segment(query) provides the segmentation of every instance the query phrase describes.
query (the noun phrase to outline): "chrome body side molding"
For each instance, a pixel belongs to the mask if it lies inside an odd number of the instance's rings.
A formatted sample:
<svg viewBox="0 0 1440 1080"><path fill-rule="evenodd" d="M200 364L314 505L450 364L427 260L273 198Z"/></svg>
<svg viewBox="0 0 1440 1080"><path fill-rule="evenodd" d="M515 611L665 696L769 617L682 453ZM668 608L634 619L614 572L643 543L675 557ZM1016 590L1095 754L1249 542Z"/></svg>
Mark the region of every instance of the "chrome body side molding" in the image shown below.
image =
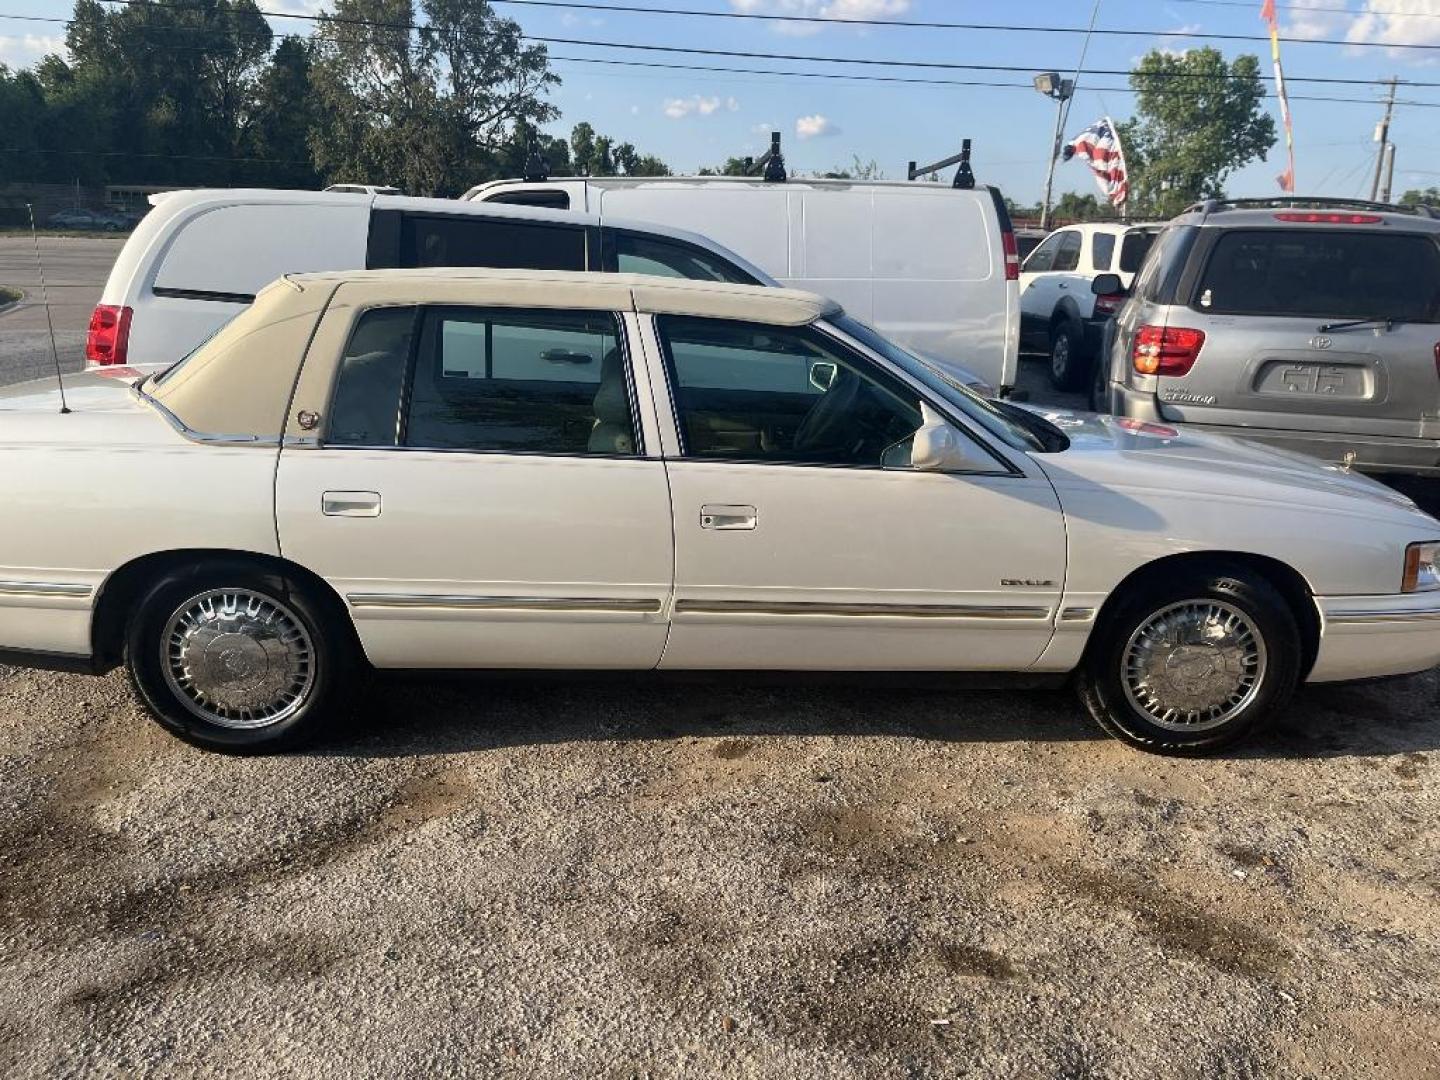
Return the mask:
<svg viewBox="0 0 1440 1080"><path fill-rule="evenodd" d="M881 603L861 604L845 604L818 602L787 602L735 600L701 600L679 599L674 606L677 614L714 614L929 618L1018 620L1044 620L1050 617L1050 608L1041 606L987 605L905 605Z"/></svg>
<svg viewBox="0 0 1440 1080"><path fill-rule="evenodd" d="M597 612L608 613L658 614L664 606L660 600L640 599L490 596L417 594L351 593L346 597L352 608L387 609L414 609L419 608L473 611Z"/></svg>

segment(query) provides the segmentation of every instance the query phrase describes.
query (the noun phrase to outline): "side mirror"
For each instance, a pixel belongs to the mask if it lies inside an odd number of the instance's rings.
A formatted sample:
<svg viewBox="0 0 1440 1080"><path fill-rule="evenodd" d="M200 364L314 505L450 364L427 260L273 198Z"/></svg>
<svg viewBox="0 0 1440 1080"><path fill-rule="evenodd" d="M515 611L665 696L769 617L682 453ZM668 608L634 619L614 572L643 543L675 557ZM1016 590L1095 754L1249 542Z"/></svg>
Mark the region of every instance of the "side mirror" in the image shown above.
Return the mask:
<svg viewBox="0 0 1440 1080"><path fill-rule="evenodd" d="M810 365L808 378L811 385L822 392L828 391L838 374L838 367L834 362L816 361Z"/></svg>
<svg viewBox="0 0 1440 1080"><path fill-rule="evenodd" d="M990 472L995 470L995 461L981 454L972 442L939 413L922 401L922 424L913 437L911 465L916 471L939 472Z"/></svg>
<svg viewBox="0 0 1440 1080"><path fill-rule="evenodd" d="M1092 281L1091 290L1095 296L1105 296L1122 295L1127 293L1119 275L1112 273L1105 273L1096 276Z"/></svg>

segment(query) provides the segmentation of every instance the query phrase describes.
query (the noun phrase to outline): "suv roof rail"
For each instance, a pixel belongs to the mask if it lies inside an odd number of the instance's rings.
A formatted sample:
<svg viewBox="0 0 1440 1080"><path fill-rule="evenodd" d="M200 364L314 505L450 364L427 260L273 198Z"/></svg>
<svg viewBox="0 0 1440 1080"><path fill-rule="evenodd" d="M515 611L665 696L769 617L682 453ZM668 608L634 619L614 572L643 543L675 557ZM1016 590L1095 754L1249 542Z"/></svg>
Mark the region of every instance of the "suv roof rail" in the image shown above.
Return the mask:
<svg viewBox="0 0 1440 1080"><path fill-rule="evenodd" d="M1436 214L1431 207L1419 205L1405 205L1350 198L1293 196L1284 195L1272 197L1209 199L1187 208L1186 212L1197 212L1205 216L1225 209L1288 208L1300 209L1309 208L1336 208L1412 214L1429 217Z"/></svg>

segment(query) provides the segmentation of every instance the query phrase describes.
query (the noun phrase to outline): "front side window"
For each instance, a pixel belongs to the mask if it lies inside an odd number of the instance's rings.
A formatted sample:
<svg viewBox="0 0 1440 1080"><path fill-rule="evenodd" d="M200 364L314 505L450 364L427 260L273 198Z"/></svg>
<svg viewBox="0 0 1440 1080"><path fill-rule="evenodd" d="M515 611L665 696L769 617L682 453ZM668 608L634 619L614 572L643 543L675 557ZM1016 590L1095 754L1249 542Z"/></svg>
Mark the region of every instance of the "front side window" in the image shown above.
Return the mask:
<svg viewBox="0 0 1440 1080"><path fill-rule="evenodd" d="M447 307L375 310L362 317L341 362L327 441L333 444L507 453L634 455L639 449L627 366L615 318L610 313Z"/></svg>
<svg viewBox="0 0 1440 1080"><path fill-rule="evenodd" d="M1052 269L1058 272L1069 272L1078 270L1081 245L1081 234L1073 230L1060 233L1059 244Z"/></svg>
<svg viewBox="0 0 1440 1080"><path fill-rule="evenodd" d="M752 276L715 254L685 243L661 240L653 237L621 232L614 235L616 270L621 273L632 273L698 280L748 284L758 284Z"/></svg>
<svg viewBox="0 0 1440 1080"><path fill-rule="evenodd" d="M1062 234L1056 233L1046 238L1034 249L1026 260L1022 268L1024 272L1031 273L1046 272L1053 269L1057 252L1062 241Z"/></svg>
<svg viewBox="0 0 1440 1080"><path fill-rule="evenodd" d="M1235 230L1223 233L1216 242L1192 301L1199 310L1216 313L1352 319L1391 319L1410 322L1440 322L1440 248L1430 236L1360 231L1281 229Z"/></svg>
<svg viewBox="0 0 1440 1080"><path fill-rule="evenodd" d="M909 465L909 441L922 421L918 395L865 360L829 342L813 331L692 317L665 316L656 320L665 347L684 457L875 468Z"/></svg>
<svg viewBox="0 0 1440 1080"><path fill-rule="evenodd" d="M1106 272L1110 270L1115 248L1115 238L1113 234L1096 232L1092 237L1092 254L1091 263L1093 271Z"/></svg>
<svg viewBox="0 0 1440 1080"><path fill-rule="evenodd" d="M401 221L399 262L402 267L474 267L578 271L586 269L586 231L580 227L474 215L423 215L405 214Z"/></svg>

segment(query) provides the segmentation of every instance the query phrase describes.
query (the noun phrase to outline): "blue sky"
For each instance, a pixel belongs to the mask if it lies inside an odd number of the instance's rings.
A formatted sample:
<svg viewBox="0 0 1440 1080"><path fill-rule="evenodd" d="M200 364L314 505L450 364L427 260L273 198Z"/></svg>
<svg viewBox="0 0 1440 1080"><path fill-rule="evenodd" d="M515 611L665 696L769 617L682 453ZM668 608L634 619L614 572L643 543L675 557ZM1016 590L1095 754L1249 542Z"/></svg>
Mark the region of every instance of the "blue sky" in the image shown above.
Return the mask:
<svg viewBox="0 0 1440 1080"><path fill-rule="evenodd" d="M564 82L553 96L565 115L553 128L562 133L581 118L684 171L764 149L771 127L783 131L790 168L807 172L874 158L890 178L902 177L907 160L947 157L965 136L973 139L976 173L1021 203L1039 200L1055 106L1029 88L900 85L743 74L610 68L556 60ZM1430 46L1427 50L1294 42L1283 45L1295 121L1299 192L1345 196L1368 195L1383 90L1379 87L1304 83L1306 75L1375 80L1394 76L1437 85L1400 88L1399 100L1440 104L1440 0L1281 0L1282 34ZM517 20L532 35L763 52L1018 66L1017 72L899 71L901 75L1028 84L1030 71L1074 69L1083 35L758 22L496 4L496 10ZM1087 22L1090 4L1077 0L625 0L632 3L711 10L1073 27ZM1102 0L1097 27L1196 33L1255 34L1255 42L1215 42L1228 56L1255 51L1269 64L1257 0ZM1440 185L1440 108L1399 105L1391 131L1397 147L1395 189ZM634 52L556 43L551 54L737 67L891 73L889 69ZM1094 76L1082 77L1065 132L1071 137L1102 114L1124 120L1134 107L1123 76ZM1095 37L1090 42L1086 68L1126 69L1151 46L1178 49L1206 43L1195 37ZM25 64L56 44L63 26L0 19L0 63ZM1284 151L1278 146L1269 159L1233 175L1227 189L1234 195L1274 193ZM0 0L4 14L65 16L72 8L65 0ZM1094 191L1084 167L1076 161L1057 168L1057 190ZM262 10L315 11L318 0L261 0ZM277 30L308 33L309 23L276 19ZM1310 96L1359 99L1359 103L1305 101Z"/></svg>

